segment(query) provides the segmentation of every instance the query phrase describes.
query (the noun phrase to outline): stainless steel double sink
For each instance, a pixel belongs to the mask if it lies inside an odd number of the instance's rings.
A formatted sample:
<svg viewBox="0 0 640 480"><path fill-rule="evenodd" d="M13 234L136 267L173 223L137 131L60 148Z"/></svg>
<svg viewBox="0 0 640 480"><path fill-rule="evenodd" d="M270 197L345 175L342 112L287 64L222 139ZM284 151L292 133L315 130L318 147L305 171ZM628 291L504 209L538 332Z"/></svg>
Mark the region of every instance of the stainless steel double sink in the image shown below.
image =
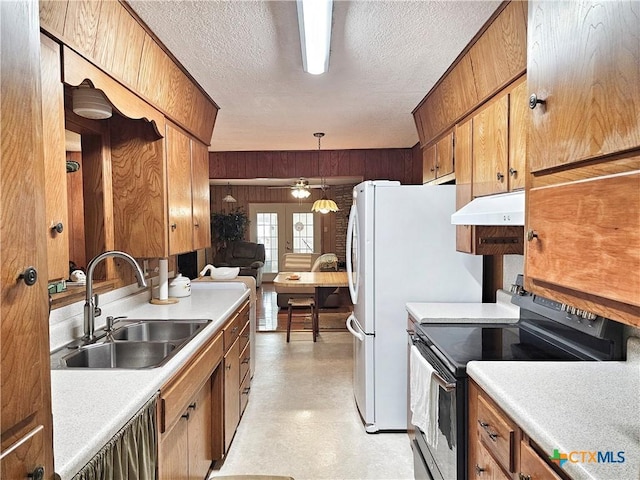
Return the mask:
<svg viewBox="0 0 640 480"><path fill-rule="evenodd" d="M113 368L132 369L152 368L162 366L196 335L204 329L211 320L134 320L128 319L120 324L117 329L103 335L94 343L80 346L71 353L64 354L59 360L57 368L109 369ZM51 365L56 368L54 360Z"/></svg>

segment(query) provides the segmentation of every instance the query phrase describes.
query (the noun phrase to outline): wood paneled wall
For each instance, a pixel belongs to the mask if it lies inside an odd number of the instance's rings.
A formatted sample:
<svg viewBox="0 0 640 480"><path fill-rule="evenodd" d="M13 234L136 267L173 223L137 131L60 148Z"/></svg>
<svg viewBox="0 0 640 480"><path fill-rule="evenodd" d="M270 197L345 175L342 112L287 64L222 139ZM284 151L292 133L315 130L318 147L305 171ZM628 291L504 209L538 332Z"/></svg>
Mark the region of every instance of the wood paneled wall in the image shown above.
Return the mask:
<svg viewBox="0 0 640 480"><path fill-rule="evenodd" d="M298 203L299 201L292 196L289 189L273 189L263 186L219 186L215 185L210 187L211 213L222 212L228 212L233 209L240 208L249 213L249 203ZM352 185L339 185L330 187L327 191L327 196L337 202L340 211L323 215L319 215L321 223L321 253L336 253L340 260L344 260L344 242L342 237L346 237L346 220L349 214ZM313 189L310 197L299 202L308 206L310 211L314 201L321 198L321 189ZM237 203L229 204L222 202L222 198L228 193L229 188ZM250 235L247 231L247 240ZM348 194L344 194L345 190Z"/></svg>
<svg viewBox="0 0 640 480"><path fill-rule="evenodd" d="M307 151L209 152L210 178L226 178L230 179L311 177L360 176L365 180L384 179L397 180L404 184L421 184L422 167L421 158L419 164L415 159L411 148L391 149L331 150L318 151L314 150Z"/></svg>

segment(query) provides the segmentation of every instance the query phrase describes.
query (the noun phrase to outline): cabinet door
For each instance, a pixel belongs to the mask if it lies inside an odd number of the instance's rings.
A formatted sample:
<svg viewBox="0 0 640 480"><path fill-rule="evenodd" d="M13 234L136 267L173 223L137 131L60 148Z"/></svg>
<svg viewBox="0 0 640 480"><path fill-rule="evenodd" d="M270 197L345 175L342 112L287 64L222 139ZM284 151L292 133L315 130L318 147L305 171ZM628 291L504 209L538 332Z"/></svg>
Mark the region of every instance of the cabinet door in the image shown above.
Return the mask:
<svg viewBox="0 0 640 480"><path fill-rule="evenodd" d="M67 200L64 102L64 90L61 80L60 45L41 33L40 38L41 46L42 113L43 117L43 143L45 178L45 198L46 218L43 227L47 233L48 280L68 279L69 274L69 248Z"/></svg>
<svg viewBox="0 0 640 480"><path fill-rule="evenodd" d="M455 158L456 160L455 172L456 176L456 210L461 208L472 200L472 118L465 122L456 126ZM456 228L456 250L461 252L472 253L472 227L468 225L458 225Z"/></svg>
<svg viewBox="0 0 640 480"><path fill-rule="evenodd" d="M560 480L560 478L552 469L531 447L527 442L523 441L520 444L520 476L532 480Z"/></svg>
<svg viewBox="0 0 640 480"><path fill-rule="evenodd" d="M537 106L531 113L531 127L529 132L528 153L531 171L536 171L634 148L640 145L640 67L640 43L638 39L638 2L561 2L529 1L529 16L527 70L529 94L535 94L547 103Z"/></svg>
<svg viewBox="0 0 640 480"><path fill-rule="evenodd" d="M640 306L640 257L638 253L640 249L640 171L628 173L595 178L588 180L530 189L527 201L528 229L531 233L526 252L526 276L534 280L630 305Z"/></svg>
<svg viewBox="0 0 640 480"><path fill-rule="evenodd" d="M167 184L169 219L169 251L170 255L191 251L193 230L192 217L191 170L190 138L176 127L167 122L166 131L167 157Z"/></svg>
<svg viewBox="0 0 640 480"><path fill-rule="evenodd" d="M2 96L0 115L0 204L2 259L0 266L0 331L1 359L0 370L1 392L0 431L2 439L2 478L22 478L32 471L35 465L44 465L46 479L53 478L53 471L50 396L46 237L43 227L45 221L43 148L42 143L42 101L40 83L40 43L37 1L0 2L0 89ZM33 437L28 446L11 451L7 443L27 436L32 431L42 432ZM31 287L20 277L30 267L36 270L37 278Z"/></svg>
<svg viewBox="0 0 640 480"><path fill-rule="evenodd" d="M210 215L209 163L207 146L195 140L191 140L192 183L193 211L193 250L211 247Z"/></svg>
<svg viewBox="0 0 640 480"><path fill-rule="evenodd" d="M158 476L159 480L190 480L189 473L189 456L188 435L189 421L185 414L175 425L170 432L166 433L162 436L159 448Z"/></svg>
<svg viewBox="0 0 640 480"><path fill-rule="evenodd" d="M529 114L526 76L509 92L509 149L508 160L509 164L508 173L508 179L509 191L521 189L525 188L526 150L526 139L528 119Z"/></svg>
<svg viewBox="0 0 640 480"><path fill-rule="evenodd" d="M224 358L225 375L224 378L224 403L225 407L224 416L225 444L225 452L228 452L229 447L233 438L240 416L240 399L239 395L240 379L239 359L240 353L239 346L239 342L236 338L236 340L228 351Z"/></svg>
<svg viewBox="0 0 640 480"><path fill-rule="evenodd" d="M450 174L454 172L453 132L452 131L436 143L436 177L439 177Z"/></svg>
<svg viewBox="0 0 640 480"><path fill-rule="evenodd" d="M423 173L422 182L423 184L435 179L436 177L436 172L435 168L436 164L436 155L437 157L436 143L430 146L423 149Z"/></svg>
<svg viewBox="0 0 640 480"><path fill-rule="evenodd" d="M206 475L212 463L212 401L211 380L208 380L194 399L189 408L190 415L188 431L189 449L189 477L194 480L203 479Z"/></svg>
<svg viewBox="0 0 640 480"><path fill-rule="evenodd" d="M504 94L495 100L473 117L473 193L474 197L503 192L507 192L508 158L508 95Z"/></svg>

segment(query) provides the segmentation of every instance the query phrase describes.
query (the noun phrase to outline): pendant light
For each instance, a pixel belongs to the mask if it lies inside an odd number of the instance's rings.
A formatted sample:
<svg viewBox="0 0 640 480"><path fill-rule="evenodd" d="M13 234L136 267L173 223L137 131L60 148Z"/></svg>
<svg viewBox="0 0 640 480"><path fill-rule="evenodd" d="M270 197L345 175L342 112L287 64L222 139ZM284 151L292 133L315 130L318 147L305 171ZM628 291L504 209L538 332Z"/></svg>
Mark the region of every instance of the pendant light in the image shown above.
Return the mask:
<svg viewBox="0 0 640 480"><path fill-rule="evenodd" d="M322 197L320 200L316 200L311 208L312 212L318 212L322 214L326 214L330 212L335 212L339 211L337 204L332 200L327 198L325 187L324 178L322 175L321 178ZM317 132L312 135L318 138L318 170L320 170L320 161L321 139L325 134L321 132Z"/></svg>
<svg viewBox="0 0 640 480"><path fill-rule="evenodd" d="M223 202L228 203L236 203L237 201L231 194L231 190L230 183L228 183L227 195L222 199Z"/></svg>

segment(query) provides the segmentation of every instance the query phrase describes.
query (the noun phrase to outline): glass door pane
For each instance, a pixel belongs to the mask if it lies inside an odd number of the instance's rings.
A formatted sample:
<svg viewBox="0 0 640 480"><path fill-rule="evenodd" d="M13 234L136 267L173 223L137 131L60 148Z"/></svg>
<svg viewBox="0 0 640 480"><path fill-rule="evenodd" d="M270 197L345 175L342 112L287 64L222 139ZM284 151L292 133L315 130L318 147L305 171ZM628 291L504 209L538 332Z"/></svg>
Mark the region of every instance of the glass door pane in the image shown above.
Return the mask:
<svg viewBox="0 0 640 480"><path fill-rule="evenodd" d="M304 213L296 213L298 212L292 214L292 230L291 234L293 242L293 253L313 253L315 244L314 239L314 214L310 212Z"/></svg>
<svg viewBox="0 0 640 480"><path fill-rule="evenodd" d="M265 264L263 273L273 273L278 272L278 260L279 256L278 239L278 215L275 211L270 213L257 213L256 218L257 233L256 238L256 243L261 243L265 245Z"/></svg>

